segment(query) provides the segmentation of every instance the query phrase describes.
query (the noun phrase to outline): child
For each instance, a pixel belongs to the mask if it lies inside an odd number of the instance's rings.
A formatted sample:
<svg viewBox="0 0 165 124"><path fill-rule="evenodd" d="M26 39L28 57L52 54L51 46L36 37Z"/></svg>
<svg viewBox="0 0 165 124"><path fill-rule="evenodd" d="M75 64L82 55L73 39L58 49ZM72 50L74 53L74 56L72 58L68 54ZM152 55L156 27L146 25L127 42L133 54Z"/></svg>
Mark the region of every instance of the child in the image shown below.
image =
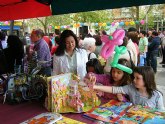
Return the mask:
<svg viewBox="0 0 165 124"><path fill-rule="evenodd" d="M86 67L87 73L91 72L97 74L103 74L103 68L99 60L95 58L94 59L90 59L86 64Z"/></svg>
<svg viewBox="0 0 165 124"><path fill-rule="evenodd" d="M112 67L110 73L110 75L104 74L94 74L96 78L96 83L97 83L107 86L123 86L131 83L132 82L130 74L129 74L123 70L121 70L117 68ZM125 59L119 59L118 63L122 65L130 68L131 65L130 62ZM109 99L117 99L116 95L115 95L111 93L105 93L104 96L104 98ZM125 97L121 100L123 101L123 100L125 101L126 100ZM122 96L121 94L117 94L117 96Z"/></svg>
<svg viewBox="0 0 165 124"><path fill-rule="evenodd" d="M117 94L119 93L126 94L129 96L130 100L133 104L137 104L145 106L148 106L152 108L156 108L162 111L164 111L163 98L161 93L156 89L156 85L155 81L154 72L152 68L150 67L145 67L141 66L143 67L136 67L134 71L134 82L135 83L120 87L110 86L101 86L95 85L94 84L93 89L98 90L109 93ZM96 80L95 76L90 75L89 78L90 81L95 84Z"/></svg>

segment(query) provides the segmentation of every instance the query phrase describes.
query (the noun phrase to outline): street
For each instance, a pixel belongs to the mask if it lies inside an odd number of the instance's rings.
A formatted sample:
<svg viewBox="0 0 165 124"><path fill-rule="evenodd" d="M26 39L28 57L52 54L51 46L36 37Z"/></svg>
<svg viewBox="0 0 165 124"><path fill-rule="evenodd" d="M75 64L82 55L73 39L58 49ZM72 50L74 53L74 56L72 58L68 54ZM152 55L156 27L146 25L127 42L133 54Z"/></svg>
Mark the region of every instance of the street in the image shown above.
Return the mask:
<svg viewBox="0 0 165 124"><path fill-rule="evenodd" d="M161 58L158 58L158 64L158 68L156 76L156 81L158 90L160 90L163 94L164 104L165 106L165 68L162 68L162 66L163 65L159 64L160 61L161 63Z"/></svg>

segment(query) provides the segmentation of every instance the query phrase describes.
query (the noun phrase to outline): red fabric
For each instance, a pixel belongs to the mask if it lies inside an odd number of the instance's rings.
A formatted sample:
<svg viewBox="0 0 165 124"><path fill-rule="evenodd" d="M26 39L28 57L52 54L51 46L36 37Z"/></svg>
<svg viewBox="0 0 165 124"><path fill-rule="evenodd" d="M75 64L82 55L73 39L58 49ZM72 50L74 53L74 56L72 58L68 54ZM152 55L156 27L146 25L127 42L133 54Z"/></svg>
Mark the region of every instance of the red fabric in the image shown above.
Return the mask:
<svg viewBox="0 0 165 124"><path fill-rule="evenodd" d="M57 46L53 46L51 50L51 55L53 56L57 49Z"/></svg>
<svg viewBox="0 0 165 124"><path fill-rule="evenodd" d="M35 1L36 0L27 0L26 2L18 3L22 1L23 0L0 0L0 21L14 20L21 19L31 18L38 17L49 16L51 15L50 6L45 5Z"/></svg>
<svg viewBox="0 0 165 124"><path fill-rule="evenodd" d="M52 47L52 43L49 37L48 36L44 36L43 38L47 43L49 47L49 48L51 52Z"/></svg>

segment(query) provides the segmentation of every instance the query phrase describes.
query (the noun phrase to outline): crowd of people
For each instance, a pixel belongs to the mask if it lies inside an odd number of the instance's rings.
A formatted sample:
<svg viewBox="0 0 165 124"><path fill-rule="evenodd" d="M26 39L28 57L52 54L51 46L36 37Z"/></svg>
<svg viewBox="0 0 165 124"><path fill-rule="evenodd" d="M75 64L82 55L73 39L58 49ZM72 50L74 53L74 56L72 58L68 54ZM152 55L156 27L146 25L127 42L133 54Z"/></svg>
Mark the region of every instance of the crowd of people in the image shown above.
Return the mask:
<svg viewBox="0 0 165 124"><path fill-rule="evenodd" d="M122 54L119 59L118 63L133 70L133 75L124 70L120 68L114 67L110 64L113 60L115 53L106 60L100 57L100 52L104 44L101 40L101 37L105 35L112 35L105 32L107 31L101 30L95 35L89 33L85 38L79 37L76 36L73 31L69 30L64 30L61 34L57 29L54 34L50 36L44 36L42 29L36 29L31 32L30 38L31 42L30 46L28 46L21 41L18 36L13 35L9 35L5 43L5 34L2 32L0 32L0 57L2 61L0 61L0 74L7 73L15 73L15 66L19 65L23 66L24 58L27 53L29 61L31 59L33 54L35 53L38 61L45 61L39 73L40 74L48 76L52 76L67 73L73 73L79 75L81 79L88 78L93 84L93 89L99 90L104 92L99 92L100 95L108 99L117 99L121 101L130 101L136 104L146 105L152 107L164 110L163 99L161 92L157 91L154 75L157 71L157 59L158 55L163 57L161 63L165 68L165 32L157 32L153 30L148 32L144 31L139 32L134 28L130 28L127 30L125 30L125 36L123 40L123 44L120 46L125 46L127 49L126 53Z"/></svg>

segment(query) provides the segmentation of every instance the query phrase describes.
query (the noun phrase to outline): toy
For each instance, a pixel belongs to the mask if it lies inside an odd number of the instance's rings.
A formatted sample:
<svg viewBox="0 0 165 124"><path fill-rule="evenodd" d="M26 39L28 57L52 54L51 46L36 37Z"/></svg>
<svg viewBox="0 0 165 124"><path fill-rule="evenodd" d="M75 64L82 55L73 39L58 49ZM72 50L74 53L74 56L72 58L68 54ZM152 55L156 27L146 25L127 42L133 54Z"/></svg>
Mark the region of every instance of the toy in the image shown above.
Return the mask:
<svg viewBox="0 0 165 124"><path fill-rule="evenodd" d="M81 99L81 95L79 91L78 90L78 85L76 81L72 80L71 81L69 85L69 92L68 96L69 94L69 98L68 102L69 106L76 109L76 111L81 112L84 105L81 100L80 97Z"/></svg>
<svg viewBox="0 0 165 124"><path fill-rule="evenodd" d="M123 43L123 39L125 35L125 31L123 29L119 29L115 31L112 35L112 36L103 35L101 38L102 41L106 43L105 44L101 50L101 55L104 59L108 59L108 56L109 58L112 54L115 48L115 46L120 45Z"/></svg>
<svg viewBox="0 0 165 124"><path fill-rule="evenodd" d="M4 103L6 101L11 104L33 99L39 99L44 96L44 94L46 90L46 85L47 77L42 76L37 74L41 69L43 64L51 62L49 61L38 61L36 52L34 52L32 56L30 57L32 57L28 63L27 59L27 55L25 55L22 68L23 67L24 67L22 70L25 70L22 72L21 70L21 66L22 65L15 65L14 67L15 73L13 74L8 74L6 80L6 82L4 88Z"/></svg>
<svg viewBox="0 0 165 124"><path fill-rule="evenodd" d="M126 72L130 74L132 73L132 69L129 68L120 64L118 64L119 57L120 55L125 53L127 51L126 47L122 46L120 47L116 46L115 49L115 54L113 59L113 63L112 61L111 66L117 68Z"/></svg>
<svg viewBox="0 0 165 124"><path fill-rule="evenodd" d="M97 96L95 92L90 88L91 86L86 82L79 81L79 78L76 76L70 73L66 74L64 74L52 77L51 78L48 84L48 106L45 108L48 108L49 111L61 113L75 112L77 113L84 112L89 110L93 107L98 106L100 103L100 101Z"/></svg>

